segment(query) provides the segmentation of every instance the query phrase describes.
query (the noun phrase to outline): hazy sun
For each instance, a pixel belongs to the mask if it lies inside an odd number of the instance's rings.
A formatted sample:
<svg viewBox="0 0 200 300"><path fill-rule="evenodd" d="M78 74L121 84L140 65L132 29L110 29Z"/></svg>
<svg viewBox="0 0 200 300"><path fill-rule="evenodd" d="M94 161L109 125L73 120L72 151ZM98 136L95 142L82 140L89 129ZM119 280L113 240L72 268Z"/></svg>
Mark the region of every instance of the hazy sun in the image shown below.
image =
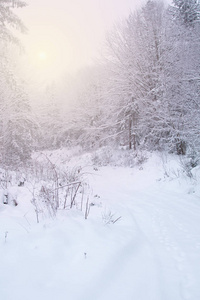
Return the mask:
<svg viewBox="0 0 200 300"><path fill-rule="evenodd" d="M46 52L42 51L38 53L38 56L40 60L46 60L47 59L47 55Z"/></svg>

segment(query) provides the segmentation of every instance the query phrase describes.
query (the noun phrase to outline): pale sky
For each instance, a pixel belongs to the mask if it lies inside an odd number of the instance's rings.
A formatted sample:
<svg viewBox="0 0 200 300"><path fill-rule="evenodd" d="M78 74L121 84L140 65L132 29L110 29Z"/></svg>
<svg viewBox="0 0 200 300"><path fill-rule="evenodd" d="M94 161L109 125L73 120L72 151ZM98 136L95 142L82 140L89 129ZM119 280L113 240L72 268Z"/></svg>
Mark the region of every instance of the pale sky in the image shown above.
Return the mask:
<svg viewBox="0 0 200 300"><path fill-rule="evenodd" d="M139 0L49 0L27 0L28 6L24 8L16 10L17 15L20 17L28 29L28 34L20 37L25 47L28 60L26 64L30 64L37 74L43 73L50 78L58 75L64 71L72 72L90 63L95 59L102 46L106 32L111 29L113 23L122 18L127 17L130 11L140 6L147 1Z"/></svg>
<svg viewBox="0 0 200 300"><path fill-rule="evenodd" d="M41 72L46 69L48 73L58 73L64 70L73 71L89 63L93 60L100 50L103 43L105 34L107 30L111 29L113 23L119 19L127 16L130 11L139 6L143 2L140 0L57 0L27 0L28 6L22 9L17 9L16 13L22 20L28 29L28 33L24 37L20 36L24 45L31 64L36 68L40 68Z"/></svg>

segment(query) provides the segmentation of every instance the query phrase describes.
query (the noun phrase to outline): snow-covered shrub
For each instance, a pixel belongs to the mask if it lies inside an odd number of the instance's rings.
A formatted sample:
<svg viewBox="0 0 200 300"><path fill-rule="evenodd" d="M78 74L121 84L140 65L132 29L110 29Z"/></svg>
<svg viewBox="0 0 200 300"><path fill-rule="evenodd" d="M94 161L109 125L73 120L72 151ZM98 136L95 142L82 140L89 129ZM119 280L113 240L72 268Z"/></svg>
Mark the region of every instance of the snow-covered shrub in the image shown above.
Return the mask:
<svg viewBox="0 0 200 300"><path fill-rule="evenodd" d="M69 170L69 168L65 173L64 171L65 176L65 180L67 180L67 182L76 182L80 180L80 176L82 176L81 173L82 175L82 170L81 166L74 166L74 167Z"/></svg>
<svg viewBox="0 0 200 300"><path fill-rule="evenodd" d="M189 149L186 155L185 156L181 156L179 157L180 163L181 168L184 174L190 178L192 178L194 177L192 171L192 169L196 168L199 164L200 159L199 158L199 154L193 149Z"/></svg>
<svg viewBox="0 0 200 300"><path fill-rule="evenodd" d="M128 166L132 167L136 166L140 166L146 162L148 158L147 153L146 153L142 151L127 150L125 151L122 150L121 152L118 152L117 157L118 155L117 160L123 166Z"/></svg>
<svg viewBox="0 0 200 300"><path fill-rule="evenodd" d="M104 166L112 164L113 160L112 158L113 156L113 150L109 147L103 147L93 153L91 159L93 164L97 166Z"/></svg>
<svg viewBox="0 0 200 300"><path fill-rule="evenodd" d="M185 157L185 158L180 157L180 165L183 172L187 177L192 178L193 176L192 172L191 172L194 167L196 167L195 163L194 165L190 158Z"/></svg>
<svg viewBox="0 0 200 300"><path fill-rule="evenodd" d="M12 172L8 171L9 170L0 169L0 188L5 189L6 189L10 186L12 185L13 176Z"/></svg>
<svg viewBox="0 0 200 300"><path fill-rule="evenodd" d="M192 169L193 168L194 168L198 166L200 161L200 159L199 155L196 151L192 150L188 152L187 157L189 161L189 163Z"/></svg>
<svg viewBox="0 0 200 300"><path fill-rule="evenodd" d="M18 205L16 187L17 189L20 185L19 184L18 177L18 173L13 171L9 171L8 169L0 169L0 202L7 205L16 206Z"/></svg>
<svg viewBox="0 0 200 300"><path fill-rule="evenodd" d="M33 164L31 168L32 176L29 176L29 189L32 194L32 203L35 207L37 222L39 222L40 216L44 217L49 216L53 218L56 216L58 210L65 209L71 209L74 207L81 210L83 209L83 202L86 201L85 194L88 186L87 185L84 175L80 166L74 166L70 168L68 165L64 164L59 165L51 160L51 154L42 154L33 161Z"/></svg>
<svg viewBox="0 0 200 300"><path fill-rule="evenodd" d="M129 167L140 166L147 161L148 157L147 153L143 151L126 150L120 149L113 149L109 147L104 147L94 152L92 156L92 163L96 166L104 166L108 165L117 166L122 166Z"/></svg>

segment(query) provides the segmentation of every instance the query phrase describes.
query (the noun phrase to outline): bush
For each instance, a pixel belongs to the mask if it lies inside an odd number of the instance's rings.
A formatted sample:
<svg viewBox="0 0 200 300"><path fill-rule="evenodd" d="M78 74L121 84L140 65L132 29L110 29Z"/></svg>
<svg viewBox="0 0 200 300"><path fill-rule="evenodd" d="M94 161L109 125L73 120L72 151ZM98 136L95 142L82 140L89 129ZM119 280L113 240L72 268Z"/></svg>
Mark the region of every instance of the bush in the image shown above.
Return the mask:
<svg viewBox="0 0 200 300"><path fill-rule="evenodd" d="M96 166L105 166L109 165L114 166L120 166L129 167L140 166L147 161L148 158L146 152L142 151L126 150L121 149L115 150L109 147L104 147L96 151L92 154L92 163Z"/></svg>

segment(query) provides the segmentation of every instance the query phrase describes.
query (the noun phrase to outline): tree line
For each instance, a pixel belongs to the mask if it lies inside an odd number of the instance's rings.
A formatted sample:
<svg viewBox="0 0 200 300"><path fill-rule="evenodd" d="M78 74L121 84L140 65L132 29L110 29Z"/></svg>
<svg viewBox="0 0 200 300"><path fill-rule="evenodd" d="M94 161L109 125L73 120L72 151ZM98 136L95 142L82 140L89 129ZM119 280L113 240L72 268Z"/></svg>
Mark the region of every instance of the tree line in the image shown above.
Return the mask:
<svg viewBox="0 0 200 300"><path fill-rule="evenodd" d="M200 4L196 0L185 1L173 1L173 5L167 7L160 1L150 1L146 5L136 12L130 13L129 17L114 26L112 31L107 36L105 52L101 64L93 69L91 78L79 91L77 106L74 113L75 126L70 131L70 135L74 129L78 137L78 143L85 144L90 147L95 145L100 146L110 143L117 145L122 145L130 149L164 150L179 154L184 154L188 151L199 148L199 138L200 120L199 116L200 92Z"/></svg>
<svg viewBox="0 0 200 300"><path fill-rule="evenodd" d="M22 24L12 12L13 4L23 8L25 4L21 1L6 1L0 0L0 12L1 16L0 33L4 38L1 42L0 81L1 96L0 101L0 150L1 162L12 164L17 161L26 161L30 156L32 150L65 147L71 147L79 145L88 150L107 145L136 150L140 149L166 151L182 155L199 149L200 115L200 6L199 0L174 0L172 4L167 6L161 1L149 0L141 9L130 13L127 18L115 24L111 32L107 33L104 50L101 59L93 66L80 71L75 78L65 77L62 91L54 84L49 85L42 95L39 107L34 107L24 89L9 69L6 56L6 46L13 39L6 25L8 15L3 11L10 12L11 25L17 25L20 30L24 29Z"/></svg>

